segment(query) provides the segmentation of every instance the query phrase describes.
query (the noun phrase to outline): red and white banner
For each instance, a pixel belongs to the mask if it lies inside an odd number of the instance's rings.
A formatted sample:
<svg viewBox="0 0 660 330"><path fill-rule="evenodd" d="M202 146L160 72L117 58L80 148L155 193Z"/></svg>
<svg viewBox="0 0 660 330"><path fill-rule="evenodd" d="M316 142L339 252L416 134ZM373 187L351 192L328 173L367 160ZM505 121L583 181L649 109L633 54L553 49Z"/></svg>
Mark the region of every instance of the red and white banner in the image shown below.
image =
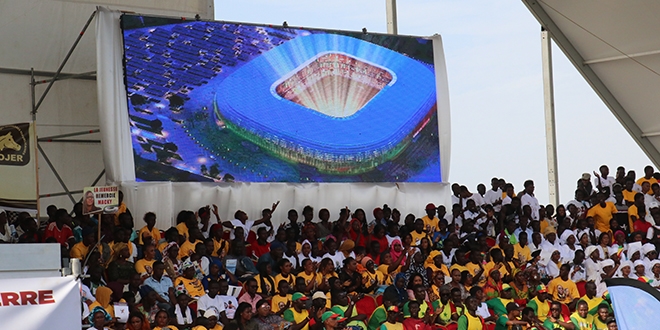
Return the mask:
<svg viewBox="0 0 660 330"><path fill-rule="evenodd" d="M81 310L80 287L75 278L69 277L36 278L16 279L6 279L0 280L0 317L2 329L81 329Z"/></svg>

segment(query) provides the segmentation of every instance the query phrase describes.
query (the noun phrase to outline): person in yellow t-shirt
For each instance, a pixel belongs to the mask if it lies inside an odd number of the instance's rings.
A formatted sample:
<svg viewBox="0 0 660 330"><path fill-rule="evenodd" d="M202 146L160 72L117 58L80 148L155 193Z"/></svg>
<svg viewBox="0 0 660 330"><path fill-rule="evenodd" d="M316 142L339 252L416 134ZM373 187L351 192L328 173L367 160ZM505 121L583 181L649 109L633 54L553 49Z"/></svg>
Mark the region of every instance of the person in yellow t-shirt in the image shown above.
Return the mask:
<svg viewBox="0 0 660 330"><path fill-rule="evenodd" d="M433 203L428 203L425 208L426 215L421 218L424 223L424 227L431 236L439 227L439 220L436 216L436 212L437 208Z"/></svg>
<svg viewBox="0 0 660 330"><path fill-rule="evenodd" d="M529 239L527 232L520 232L518 239L518 244L514 244L514 258L519 260L520 264L524 265L532 259L531 255L531 251L527 243Z"/></svg>
<svg viewBox="0 0 660 330"><path fill-rule="evenodd" d="M377 329L382 330L404 330L403 323L399 322L400 316L399 310L397 306L394 305L387 308L387 318L385 322L381 324L381 326Z"/></svg>
<svg viewBox="0 0 660 330"><path fill-rule="evenodd" d="M634 204L628 208L629 229L632 233L634 226L634 222L640 218L639 210L641 209L645 214L645 210L644 195L641 193L636 193L634 200Z"/></svg>
<svg viewBox="0 0 660 330"><path fill-rule="evenodd" d="M587 217L593 217L594 221L595 228L602 232L608 232L610 228L609 222L618 211L614 203L610 202L605 202L607 197L603 192L599 192L597 196L599 203L590 208L587 213Z"/></svg>
<svg viewBox="0 0 660 330"><path fill-rule="evenodd" d="M292 298L292 294L289 294L290 287L289 283L285 280L280 280L277 285L278 285L278 294L274 295L271 302L271 308L272 312L281 315L292 305L290 303Z"/></svg>
<svg viewBox="0 0 660 330"><path fill-rule="evenodd" d="M560 267L559 276L548 283L547 288L548 292L552 297L554 301L557 301L567 305L570 309L574 308L576 303L579 298L579 293L576 285L569 277L571 266L570 264L564 264Z"/></svg>
<svg viewBox="0 0 660 330"><path fill-rule="evenodd" d="M301 330L309 330L309 324L310 319L308 311L305 308L305 303L309 298L299 292L297 292L292 295L291 302L292 307L291 307L284 311L283 316L284 320L293 323L293 326L297 328L296 326L302 326Z"/></svg>
<svg viewBox="0 0 660 330"><path fill-rule="evenodd" d="M458 329L463 330L483 330L483 320L480 316L475 313L480 303L474 296L469 296L465 301L465 310L463 314L459 317L457 321L458 325Z"/></svg>
<svg viewBox="0 0 660 330"><path fill-rule="evenodd" d="M70 255L71 258L76 258L80 260L84 260L88 253L90 246L94 245L96 240L94 228L90 227L85 227L82 232L82 241L77 243L71 248Z"/></svg>
<svg viewBox="0 0 660 330"><path fill-rule="evenodd" d="M198 228L193 228L189 230L189 237L180 247L178 257L182 260L188 257L195 252L195 248L197 244L204 242L200 240L201 233Z"/></svg>
<svg viewBox="0 0 660 330"><path fill-rule="evenodd" d="M303 271L296 276L299 278L304 278L306 286L305 293L310 293L314 291L323 283L323 279L321 275L315 271L314 264L311 259L304 259L302 262Z"/></svg>
<svg viewBox="0 0 660 330"><path fill-rule="evenodd" d="M159 240L160 240L161 236L159 229L155 227L156 221L156 214L152 212L148 212L144 215L143 220L145 221L146 225L139 230L138 235L138 245L145 245L150 243L154 244L158 244Z"/></svg>
<svg viewBox="0 0 660 330"><path fill-rule="evenodd" d="M586 301L579 301L577 304L577 310L570 316L571 324L572 322L575 330L591 330L595 329L594 324L594 317L588 314L588 307Z"/></svg>
<svg viewBox="0 0 660 330"><path fill-rule="evenodd" d="M174 282L174 286L177 291L187 292L187 293L191 298L196 299L202 296L206 293L202 283L199 279L195 278L195 269L193 264L190 260L186 260L182 266L183 271L183 275L176 278Z"/></svg>
<svg viewBox="0 0 660 330"><path fill-rule="evenodd" d="M292 264L288 259L284 258L278 262L278 265L280 269L280 273L276 275L274 280L276 284L283 280L287 281L291 287L292 286L295 285L296 276L292 274L291 275L292 268Z"/></svg>
<svg viewBox="0 0 660 330"><path fill-rule="evenodd" d="M211 226L211 233L213 240L214 248L211 254L214 257L221 257L220 254L228 255L229 250L230 246L229 242L222 238L224 233L223 228L221 224L215 224Z"/></svg>
<svg viewBox="0 0 660 330"><path fill-rule="evenodd" d="M635 182L632 178L627 178L625 182L625 186L622 192L623 197L627 205L631 205L634 201L634 197L637 192L638 191L633 190L633 189Z"/></svg>
<svg viewBox="0 0 660 330"><path fill-rule="evenodd" d="M640 187L645 182L649 182L649 186L653 184L654 183L658 183L658 181L653 177L654 171L653 167L649 165L644 168L644 171L645 175L637 180L636 182ZM649 194L653 194L653 193L650 189L647 193Z"/></svg>
<svg viewBox="0 0 660 330"><path fill-rule="evenodd" d="M417 219L414 223L414 230L409 234L412 236L412 240L411 245L416 247L421 245L421 240L428 237L428 235L424 230L424 221L421 219Z"/></svg>
<svg viewBox="0 0 660 330"><path fill-rule="evenodd" d="M141 276L143 280L149 277L153 274L153 265L155 261L155 247L152 245L147 245L144 249L144 258L139 260L135 264L135 268L137 273Z"/></svg>

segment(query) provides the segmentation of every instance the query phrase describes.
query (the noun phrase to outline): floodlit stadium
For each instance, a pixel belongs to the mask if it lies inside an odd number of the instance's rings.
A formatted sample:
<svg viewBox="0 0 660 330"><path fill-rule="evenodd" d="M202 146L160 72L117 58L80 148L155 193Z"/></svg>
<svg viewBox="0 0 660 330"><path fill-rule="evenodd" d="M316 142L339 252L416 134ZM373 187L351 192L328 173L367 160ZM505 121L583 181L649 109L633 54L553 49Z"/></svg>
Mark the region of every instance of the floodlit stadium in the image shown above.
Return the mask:
<svg viewBox="0 0 660 330"><path fill-rule="evenodd" d="M210 80L208 88L214 88L215 96L214 106L216 116L231 129L254 143L285 160L311 165L326 173L352 174L367 171L397 156L417 132L422 129L434 112L436 99L433 71L431 67L389 49L351 37L334 34L311 34L293 39L250 61L217 84ZM394 108L398 111L382 111Z"/></svg>

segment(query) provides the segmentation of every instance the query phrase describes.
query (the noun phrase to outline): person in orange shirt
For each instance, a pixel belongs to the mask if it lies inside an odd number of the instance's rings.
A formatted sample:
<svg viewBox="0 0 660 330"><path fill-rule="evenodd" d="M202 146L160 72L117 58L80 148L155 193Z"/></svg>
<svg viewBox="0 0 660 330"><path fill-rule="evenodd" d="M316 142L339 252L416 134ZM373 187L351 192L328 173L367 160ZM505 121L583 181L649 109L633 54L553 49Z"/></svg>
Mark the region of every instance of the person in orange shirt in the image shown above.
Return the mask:
<svg viewBox="0 0 660 330"><path fill-rule="evenodd" d="M603 192L599 192L597 196L599 203L590 208L587 213L587 217L593 217L595 226L600 232L608 232L610 228L609 222L618 211L614 203L605 201L607 198Z"/></svg>

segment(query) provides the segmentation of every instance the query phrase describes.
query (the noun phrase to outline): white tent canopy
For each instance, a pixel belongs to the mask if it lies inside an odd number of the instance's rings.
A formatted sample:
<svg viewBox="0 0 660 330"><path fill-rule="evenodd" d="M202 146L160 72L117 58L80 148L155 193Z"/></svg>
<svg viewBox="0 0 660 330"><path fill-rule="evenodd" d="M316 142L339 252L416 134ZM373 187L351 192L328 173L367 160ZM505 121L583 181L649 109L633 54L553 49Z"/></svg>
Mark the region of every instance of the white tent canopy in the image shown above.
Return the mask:
<svg viewBox="0 0 660 330"><path fill-rule="evenodd" d="M640 0L632 2L609 0L588 0L576 1L554 0L523 0L523 2L544 28L551 34L552 38L624 127L656 166L660 168L660 122L657 118L657 106L660 102L660 40L660 21L656 18L660 10L660 2L655 0Z"/></svg>

